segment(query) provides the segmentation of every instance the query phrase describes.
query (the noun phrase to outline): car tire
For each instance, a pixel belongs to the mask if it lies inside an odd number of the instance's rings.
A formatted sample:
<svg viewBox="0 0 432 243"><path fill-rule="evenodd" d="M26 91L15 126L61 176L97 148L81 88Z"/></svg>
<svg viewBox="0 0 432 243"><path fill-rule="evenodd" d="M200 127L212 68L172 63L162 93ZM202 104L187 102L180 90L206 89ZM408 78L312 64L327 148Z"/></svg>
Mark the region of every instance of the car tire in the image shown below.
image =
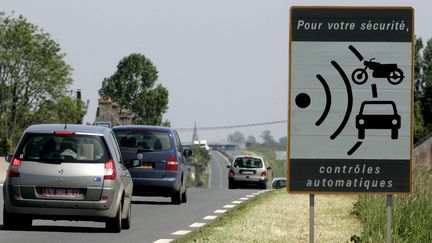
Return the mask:
<svg viewBox="0 0 432 243"><path fill-rule="evenodd" d="M187 201L187 188L185 188L185 190L183 194L182 193L182 197L181 201L182 203L186 203Z"/></svg>
<svg viewBox="0 0 432 243"><path fill-rule="evenodd" d="M3 208L3 225L5 229L9 230L22 229L26 229L31 227L32 225L32 220L29 216L13 214L9 213L6 212L5 205Z"/></svg>
<svg viewBox="0 0 432 243"><path fill-rule="evenodd" d="M130 229L131 221L131 203L129 203L128 209L128 213L126 218L124 219L122 219L122 223L121 225L122 229Z"/></svg>
<svg viewBox="0 0 432 243"><path fill-rule="evenodd" d="M121 232L122 226L122 206L120 203L116 216L113 218L109 218L106 222L106 229L110 232L114 233L118 233Z"/></svg>
<svg viewBox="0 0 432 243"><path fill-rule="evenodd" d="M228 183L228 188L231 189L235 189L236 187L235 182L234 182L230 180Z"/></svg>
<svg viewBox="0 0 432 243"><path fill-rule="evenodd" d="M171 196L171 203L174 204L178 205L181 204L182 200L182 192L180 191L176 192Z"/></svg>

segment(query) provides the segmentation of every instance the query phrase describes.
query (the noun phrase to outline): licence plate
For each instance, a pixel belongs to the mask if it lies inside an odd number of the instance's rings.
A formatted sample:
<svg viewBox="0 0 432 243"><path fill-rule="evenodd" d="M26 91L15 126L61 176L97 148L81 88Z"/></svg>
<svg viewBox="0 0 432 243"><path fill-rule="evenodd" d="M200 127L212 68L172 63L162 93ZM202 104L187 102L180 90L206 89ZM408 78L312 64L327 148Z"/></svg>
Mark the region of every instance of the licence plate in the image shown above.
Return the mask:
<svg viewBox="0 0 432 243"><path fill-rule="evenodd" d="M152 169L153 168L152 163L142 163L140 167L139 165L139 168L150 169Z"/></svg>
<svg viewBox="0 0 432 243"><path fill-rule="evenodd" d="M74 198L79 197L79 189L63 188L44 188L43 191L43 196L50 197L67 197Z"/></svg>
<svg viewBox="0 0 432 243"><path fill-rule="evenodd" d="M242 174L247 175L252 175L255 173L252 171L243 171Z"/></svg>

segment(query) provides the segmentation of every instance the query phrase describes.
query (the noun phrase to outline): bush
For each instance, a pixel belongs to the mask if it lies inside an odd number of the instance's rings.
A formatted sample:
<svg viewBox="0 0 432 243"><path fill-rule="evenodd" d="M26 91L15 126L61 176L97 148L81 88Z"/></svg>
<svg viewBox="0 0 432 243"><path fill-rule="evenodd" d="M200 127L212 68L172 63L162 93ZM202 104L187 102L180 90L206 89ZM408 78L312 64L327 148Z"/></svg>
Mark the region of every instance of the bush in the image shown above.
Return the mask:
<svg viewBox="0 0 432 243"><path fill-rule="evenodd" d="M432 188L432 173L424 168L416 168L413 173L413 191L410 195L404 196L394 196L393 210L392 215L393 242L432 242L432 191L429 189ZM364 226L364 230L361 237L361 242L384 242L386 238L386 213L385 209L386 205L386 196L360 196L359 201L355 204L353 213L357 216Z"/></svg>

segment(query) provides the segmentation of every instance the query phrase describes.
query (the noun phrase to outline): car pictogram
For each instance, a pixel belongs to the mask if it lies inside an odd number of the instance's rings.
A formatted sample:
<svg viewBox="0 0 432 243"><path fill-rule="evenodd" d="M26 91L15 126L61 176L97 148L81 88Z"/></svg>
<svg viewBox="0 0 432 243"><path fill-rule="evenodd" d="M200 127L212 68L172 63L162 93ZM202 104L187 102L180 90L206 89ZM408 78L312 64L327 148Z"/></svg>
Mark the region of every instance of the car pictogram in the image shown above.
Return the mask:
<svg viewBox="0 0 432 243"><path fill-rule="evenodd" d="M396 104L392 101L364 101L361 105L359 114L356 117L356 127L358 130L358 139L365 139L365 129L391 129L391 139L398 139L398 131L401 126L401 116L397 112Z"/></svg>

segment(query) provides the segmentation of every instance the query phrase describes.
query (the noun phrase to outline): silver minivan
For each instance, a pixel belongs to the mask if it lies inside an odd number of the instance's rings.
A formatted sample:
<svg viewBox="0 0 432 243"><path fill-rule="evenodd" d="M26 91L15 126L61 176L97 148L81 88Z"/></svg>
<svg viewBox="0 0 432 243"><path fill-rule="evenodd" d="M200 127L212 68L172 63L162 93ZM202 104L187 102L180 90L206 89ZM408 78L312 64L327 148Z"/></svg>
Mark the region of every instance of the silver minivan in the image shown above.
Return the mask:
<svg viewBox="0 0 432 243"><path fill-rule="evenodd" d="M106 127L62 124L49 124L45 125L33 125L26 129L21 138L13 155L6 156L6 161L10 162L3 188L4 203L3 216L4 228L11 229L31 227L33 219L72 220L85 220L105 222L107 230L114 232L119 232L123 229L129 229L131 221L131 201L133 186L130 174L123 164L120 150L112 130Z"/></svg>
<svg viewBox="0 0 432 243"><path fill-rule="evenodd" d="M233 162L226 167L230 169L228 175L229 189L233 189L241 185L251 184L259 186L260 188L267 189L268 177L269 177L268 172L272 167L267 167L265 162L262 157L247 155L242 155L234 158Z"/></svg>

